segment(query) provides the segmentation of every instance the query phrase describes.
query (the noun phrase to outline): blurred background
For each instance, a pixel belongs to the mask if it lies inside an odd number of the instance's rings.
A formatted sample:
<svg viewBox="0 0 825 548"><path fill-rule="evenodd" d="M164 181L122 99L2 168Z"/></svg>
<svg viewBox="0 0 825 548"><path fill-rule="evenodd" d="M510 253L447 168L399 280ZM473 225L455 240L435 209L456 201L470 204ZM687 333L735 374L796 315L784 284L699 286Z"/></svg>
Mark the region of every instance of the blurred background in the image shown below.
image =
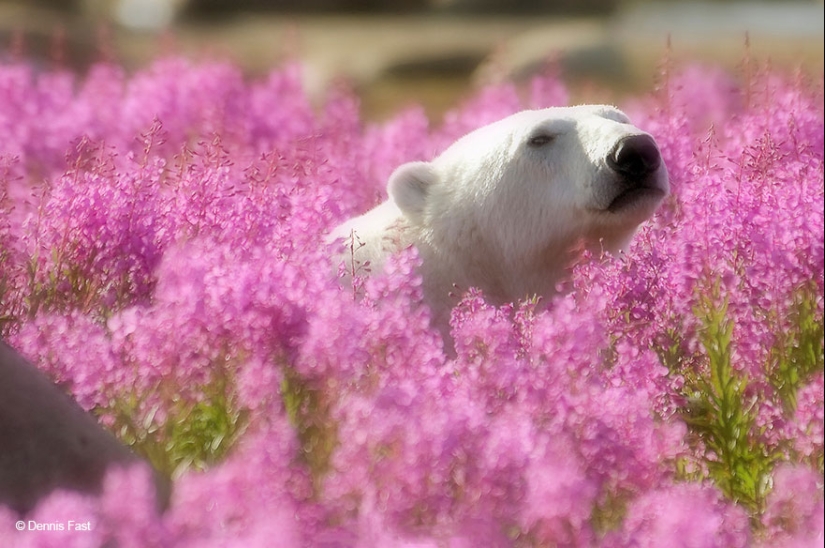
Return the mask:
<svg viewBox="0 0 825 548"><path fill-rule="evenodd" d="M666 54L676 63L686 60L711 63L737 71L746 55L780 68L803 68L819 75L823 70L823 0L753 1L589 0L0 0L0 58L24 57L46 65L58 64L79 70L100 59L113 59L132 70L145 65L161 54L176 53L196 58L218 58L232 61L253 77L267 72L287 58L303 61L308 93L319 98L332 82L343 78L358 92L367 118L380 119L411 103L419 103L435 118L478 85L504 78L522 82L538 71L555 70L567 81L576 101L608 100L626 93L650 90Z"/></svg>

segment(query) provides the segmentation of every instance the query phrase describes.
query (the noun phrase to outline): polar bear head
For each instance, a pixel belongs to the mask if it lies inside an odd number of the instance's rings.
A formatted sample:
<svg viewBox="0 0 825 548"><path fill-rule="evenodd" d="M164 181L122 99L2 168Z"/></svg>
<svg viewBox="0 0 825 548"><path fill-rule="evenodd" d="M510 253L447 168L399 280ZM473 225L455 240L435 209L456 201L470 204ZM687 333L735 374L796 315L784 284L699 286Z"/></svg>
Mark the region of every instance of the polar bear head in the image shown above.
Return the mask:
<svg viewBox="0 0 825 548"><path fill-rule="evenodd" d="M669 191L667 172L653 137L632 125L625 114L615 108L601 104L520 112L463 136L431 162L412 162L397 168L388 181L388 193L409 226L422 253L425 279L431 267L460 284L479 287L495 301L508 302L530 295L552 295L572 249L583 245L615 253L628 244L639 224L651 216Z"/></svg>
<svg viewBox="0 0 825 548"><path fill-rule="evenodd" d="M411 245L418 249L424 296L432 312L433 323L450 341L450 311L464 292L471 287L480 288L489 301L498 305L536 296L552 297L579 248L588 247L595 252L617 252L627 245L640 223L651 216L669 191L667 172L653 137L633 126L622 112L612 107L598 105L523 111L465 135L431 162L412 162L395 169L387 185L390 198L367 213L342 223L330 234L330 241L344 241L338 252L348 273L377 270L389 255Z"/></svg>

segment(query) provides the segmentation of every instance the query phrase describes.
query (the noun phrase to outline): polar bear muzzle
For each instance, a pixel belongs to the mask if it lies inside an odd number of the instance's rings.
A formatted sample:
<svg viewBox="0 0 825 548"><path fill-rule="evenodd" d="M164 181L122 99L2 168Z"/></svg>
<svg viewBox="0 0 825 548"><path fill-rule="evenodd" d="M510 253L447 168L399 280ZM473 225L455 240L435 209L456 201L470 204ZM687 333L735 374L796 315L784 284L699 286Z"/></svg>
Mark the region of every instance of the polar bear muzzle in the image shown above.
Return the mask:
<svg viewBox="0 0 825 548"><path fill-rule="evenodd" d="M607 157L606 162L610 169L617 175L615 184L616 194L605 209L613 213L618 212L642 200L651 199L658 201L667 193L657 175L662 162L658 148L652 137L646 134L637 134L627 136L619 140Z"/></svg>
<svg viewBox="0 0 825 548"><path fill-rule="evenodd" d="M615 171L630 179L638 179L643 178L656 170L661 163L661 158L657 147L652 137L646 134L628 136L620 139L607 159L608 165Z"/></svg>

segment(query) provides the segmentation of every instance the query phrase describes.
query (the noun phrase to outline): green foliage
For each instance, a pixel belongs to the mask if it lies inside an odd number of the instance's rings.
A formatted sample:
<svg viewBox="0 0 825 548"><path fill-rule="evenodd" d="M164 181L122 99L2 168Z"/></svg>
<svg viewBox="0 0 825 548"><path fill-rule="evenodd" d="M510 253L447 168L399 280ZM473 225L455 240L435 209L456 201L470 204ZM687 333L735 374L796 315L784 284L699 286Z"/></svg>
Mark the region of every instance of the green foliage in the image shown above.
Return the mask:
<svg viewBox="0 0 825 548"><path fill-rule="evenodd" d="M10 330L17 322L15 315L14 305L12 301L13 297L11 291L8 286L8 281L0 270L0 338L4 338L9 334ZM5 260L4 255L0 249L0 262Z"/></svg>
<svg viewBox="0 0 825 548"><path fill-rule="evenodd" d="M290 421L296 430L301 449L301 458L311 472L316 492L320 489L320 481L329 469L331 458L338 441L336 424L330 417L330 402L329 397L322 388L303 378L290 368L285 366L284 378L281 384L281 396Z"/></svg>
<svg viewBox="0 0 825 548"><path fill-rule="evenodd" d="M120 439L140 455L144 456L160 472L173 480L189 469L203 470L224 458L244 432L249 420L248 412L236 404L232 385L227 376L221 374L201 388L201 393L195 398L173 394L163 400L169 409L159 418L160 404L154 405L147 411L143 410L145 398L135 394L117 399L114 408L116 417L114 428ZM170 386L158 387L161 393L172 391Z"/></svg>
<svg viewBox="0 0 825 548"><path fill-rule="evenodd" d="M106 315L110 313L100 297L104 290L99 280L87 274L94 262L94 255L87 257L82 264L67 260L57 249L53 249L51 255L52 267L45 271L39 267L37 257L30 259L27 266L28 276L28 294L25 300L27 318L33 318L40 312L65 312L71 310L79 310L89 314Z"/></svg>
<svg viewBox="0 0 825 548"><path fill-rule="evenodd" d="M676 463L677 476L688 481L701 481L709 477L728 498L746 508L757 522L765 507L765 500L770 490L772 469L778 461L787 458L788 447L770 447L764 442L756 422L756 411L759 398L774 397L783 408L788 419L796 409L797 392L815 373L823 370L823 318L818 312L817 299L821 299L814 283L802 288L794 294L789 310L775 311L771 325L788 325L788 329L778 331L775 345L765 366L768 380L776 394L765 393L765 387L756 386L744 371L735 369L732 364L734 324L729 318L727 297L720 295L719 283L711 283L700 294L693 312L700 321L699 340L704 350L704 359L684 355L680 350L679 337L670 332L662 339L673 342L659 350L660 359L674 372L682 375L685 381L682 393L687 401L681 413L689 427L691 442L705 454L703 462L695 463L685 460ZM818 464L822 471L822 456L818 455Z"/></svg>
<svg viewBox="0 0 825 548"><path fill-rule="evenodd" d="M796 410L797 403L796 399L799 388L805 384L814 373L825 370L823 355L825 333L823 319L818 313L817 300L823 298L817 294L817 287L813 282L795 292L788 317L793 328L780 334L772 352L772 360L768 372L768 379L779 394L785 406L786 413L791 414Z"/></svg>
<svg viewBox="0 0 825 548"><path fill-rule="evenodd" d="M627 498L623 496L607 494L601 501L594 505L591 517L591 523L595 532L602 535L610 531L617 530L621 525L627 513Z"/></svg>
<svg viewBox="0 0 825 548"><path fill-rule="evenodd" d="M749 382L746 374L731 367L733 324L727 318L727 302L718 305L712 294L701 297L695 312L704 326L699 338L708 356L707 374L695 377L690 388L690 403L684 417L694 433L698 434L707 451L707 465L710 476L725 495L755 514L763 509L774 457L752 434L755 429L755 396L749 389Z"/></svg>

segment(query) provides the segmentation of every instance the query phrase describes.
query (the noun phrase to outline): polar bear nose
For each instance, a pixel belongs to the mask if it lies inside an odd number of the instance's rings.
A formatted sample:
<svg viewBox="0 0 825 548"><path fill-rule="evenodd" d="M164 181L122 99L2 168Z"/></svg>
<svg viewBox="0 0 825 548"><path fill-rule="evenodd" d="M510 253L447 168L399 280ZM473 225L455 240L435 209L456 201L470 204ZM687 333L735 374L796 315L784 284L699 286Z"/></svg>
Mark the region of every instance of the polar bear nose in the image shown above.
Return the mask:
<svg viewBox="0 0 825 548"><path fill-rule="evenodd" d="M658 168L661 162L659 151L653 139L648 135L642 134L624 137L618 142L607 158L607 164L615 171L627 177L639 178L649 174Z"/></svg>

